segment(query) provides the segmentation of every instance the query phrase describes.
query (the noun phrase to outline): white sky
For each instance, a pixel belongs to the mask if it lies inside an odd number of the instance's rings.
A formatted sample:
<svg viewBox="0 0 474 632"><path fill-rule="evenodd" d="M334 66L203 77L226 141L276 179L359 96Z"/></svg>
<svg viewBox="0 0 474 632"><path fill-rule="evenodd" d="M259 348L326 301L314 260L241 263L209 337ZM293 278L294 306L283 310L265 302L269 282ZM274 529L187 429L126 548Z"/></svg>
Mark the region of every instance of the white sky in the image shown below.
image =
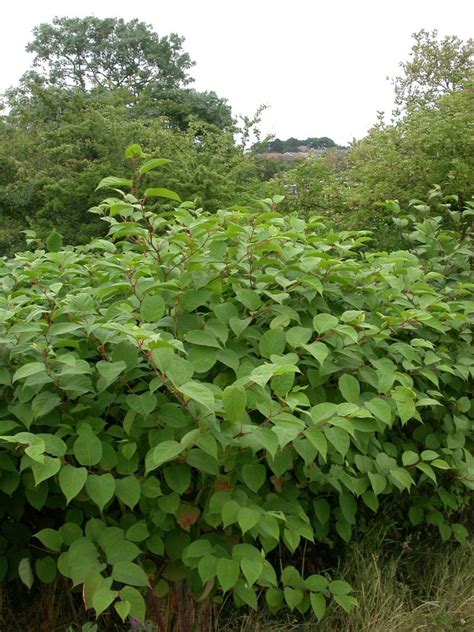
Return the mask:
<svg viewBox="0 0 474 632"><path fill-rule="evenodd" d="M196 63L192 73L196 80L193 86L201 90L213 90L230 100L234 113L253 114L259 104L265 103L271 106L264 116L261 127L264 133L275 133L279 138L318 136L329 136L341 144L362 136L375 121L377 110L391 112L393 91L387 76L395 76L399 62L407 59L411 46L411 34L423 28L427 30L438 29L441 35L455 34L464 39L473 35L474 2L469 0L285 0L152 0L148 3L125 0L14 0L3 5L0 27L0 92L17 81L30 65L30 58L24 50L34 26L42 22L49 22L55 16L86 16L136 18L152 24L160 36L174 31L186 38L184 47Z"/></svg>

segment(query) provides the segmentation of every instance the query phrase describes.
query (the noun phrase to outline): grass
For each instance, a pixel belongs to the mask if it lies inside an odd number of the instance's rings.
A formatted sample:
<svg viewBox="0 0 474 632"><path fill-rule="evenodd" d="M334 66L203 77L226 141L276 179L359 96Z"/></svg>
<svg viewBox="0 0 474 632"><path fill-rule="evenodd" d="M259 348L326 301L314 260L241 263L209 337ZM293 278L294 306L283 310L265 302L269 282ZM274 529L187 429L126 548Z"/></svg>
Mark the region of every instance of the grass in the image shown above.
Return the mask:
<svg viewBox="0 0 474 632"><path fill-rule="evenodd" d="M434 541L400 543L373 536L354 546L332 576L346 579L353 586L360 606L349 614L334 606L329 608L322 622L305 622L295 614L241 616L234 611L226 611L215 617L211 632L474 632L474 542L461 546L444 544ZM20 587L0 593L0 632L80 632L82 625L70 623L81 620L80 599L74 599L63 584L55 584L28 597ZM114 621L105 619L104 625L85 627L83 631L128 631L128 626L118 626ZM157 628L150 626L146 632L156 632ZM178 632L175 626L171 632Z"/></svg>

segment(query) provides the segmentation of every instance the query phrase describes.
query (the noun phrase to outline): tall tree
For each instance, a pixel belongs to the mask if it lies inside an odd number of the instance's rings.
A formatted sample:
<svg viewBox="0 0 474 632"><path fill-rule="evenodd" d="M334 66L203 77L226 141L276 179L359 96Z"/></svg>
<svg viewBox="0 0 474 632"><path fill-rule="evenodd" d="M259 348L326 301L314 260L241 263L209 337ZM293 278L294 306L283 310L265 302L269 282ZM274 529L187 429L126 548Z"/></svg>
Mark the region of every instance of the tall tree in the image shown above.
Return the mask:
<svg viewBox="0 0 474 632"><path fill-rule="evenodd" d="M32 64L46 83L56 87L77 87L84 90L95 88L126 88L138 95L149 83L156 83L164 88L173 89L187 84L192 81L187 72L194 64L182 47L184 39L175 33L160 38L150 25L135 19L129 22L116 18L102 19L91 16L82 18L55 17L51 24L43 23L33 29L34 40L27 45L26 51L36 54Z"/></svg>
<svg viewBox="0 0 474 632"><path fill-rule="evenodd" d="M207 124L212 125L222 130L229 130L234 128L235 124L232 114L232 110L226 99L220 97L213 91L200 92L190 88L163 89L158 86L151 85L149 88L145 89L138 100L134 109L134 116L153 117L164 117L170 121L172 127L186 131L193 121L201 121Z"/></svg>
<svg viewBox="0 0 474 632"><path fill-rule="evenodd" d="M463 88L474 75L474 39L469 39L465 42L456 36L447 36L440 40L437 30L430 32L422 30L413 34L414 42L409 61L399 63L404 73L394 79L396 102L398 113L422 106L431 106L442 96Z"/></svg>

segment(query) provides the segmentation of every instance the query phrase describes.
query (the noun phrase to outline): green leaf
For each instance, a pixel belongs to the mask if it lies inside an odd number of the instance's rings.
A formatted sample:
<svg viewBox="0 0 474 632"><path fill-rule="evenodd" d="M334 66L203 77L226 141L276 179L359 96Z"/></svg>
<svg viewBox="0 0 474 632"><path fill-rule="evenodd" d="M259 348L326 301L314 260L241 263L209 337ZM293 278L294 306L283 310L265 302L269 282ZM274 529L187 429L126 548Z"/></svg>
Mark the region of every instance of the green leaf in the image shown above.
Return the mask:
<svg viewBox="0 0 474 632"><path fill-rule="evenodd" d="M247 401L246 389L241 386L236 385L232 385L225 388L222 394L222 402L227 418L231 421L242 422L245 414Z"/></svg>
<svg viewBox="0 0 474 632"><path fill-rule="evenodd" d="M310 601L312 609L319 622L323 618L326 611L326 601L325 597L321 594L317 593L310 593Z"/></svg>
<svg viewBox="0 0 474 632"><path fill-rule="evenodd" d="M347 432L341 428L331 427L325 427L324 432L329 443L344 457L347 453L349 449L350 445L350 438Z"/></svg>
<svg viewBox="0 0 474 632"><path fill-rule="evenodd" d="M412 465L418 462L419 460L419 455L416 453L412 451L405 451L402 455L402 462L405 467Z"/></svg>
<svg viewBox="0 0 474 632"><path fill-rule="evenodd" d="M35 375L39 373L46 372L46 365L42 362L31 362L24 365L18 369L13 375L12 382L29 377Z"/></svg>
<svg viewBox="0 0 474 632"><path fill-rule="evenodd" d="M130 613L131 608L131 604L127 601L119 601L114 603L114 607L117 613L124 623L126 619Z"/></svg>
<svg viewBox="0 0 474 632"><path fill-rule="evenodd" d="M139 565L131 562L121 561L113 565L112 574L112 579L115 581L132 586L148 586L149 584L147 575Z"/></svg>
<svg viewBox="0 0 474 632"><path fill-rule="evenodd" d="M187 332L184 337L186 341L193 344L216 348L220 349L221 346L216 337L213 333L207 331L197 330L192 330Z"/></svg>
<svg viewBox="0 0 474 632"><path fill-rule="evenodd" d="M104 380L107 387L116 381L119 376L122 372L126 370L127 367L124 361L112 362L107 362L100 360L96 365L98 371Z"/></svg>
<svg viewBox="0 0 474 632"><path fill-rule="evenodd" d="M245 289L236 289L235 294L238 301L239 301L246 307L251 311L257 311L261 307L262 303L260 296L255 290Z"/></svg>
<svg viewBox="0 0 474 632"><path fill-rule="evenodd" d="M141 166L138 171L140 175L144 175L150 171L167 164L169 164L173 161L166 159L150 159Z"/></svg>
<svg viewBox="0 0 474 632"><path fill-rule="evenodd" d="M200 559L198 566L198 571L201 579L203 583L212 580L215 576L217 572L217 565L218 559L211 555L207 555Z"/></svg>
<svg viewBox="0 0 474 632"><path fill-rule="evenodd" d="M161 320L165 312L166 307L165 302L160 295L147 295L143 300L140 307L140 316L143 321L152 323L156 323Z"/></svg>
<svg viewBox="0 0 474 632"><path fill-rule="evenodd" d="M304 345L304 349L314 357L319 363L322 366L325 360L329 354L329 349L326 344L317 341L308 345Z"/></svg>
<svg viewBox="0 0 474 632"><path fill-rule="evenodd" d="M141 159L145 157L145 155L140 145L138 144L132 144L127 147L125 151L125 156L128 158L136 158Z"/></svg>
<svg viewBox="0 0 474 632"><path fill-rule="evenodd" d="M132 180L120 178L112 176L109 176L101 180L96 188L96 190L107 188L127 187L132 188L133 184Z"/></svg>
<svg viewBox="0 0 474 632"><path fill-rule="evenodd" d="M320 335L330 330L335 328L338 324L338 319L334 316L330 314L323 313L316 315L313 319L313 327Z"/></svg>
<svg viewBox="0 0 474 632"><path fill-rule="evenodd" d="M352 591L352 587L346 582L342 580L334 580L329 583L328 588L330 592L334 595L341 595L350 593Z"/></svg>
<svg viewBox="0 0 474 632"><path fill-rule="evenodd" d="M223 591L226 592L234 587L240 575L240 568L238 560L222 558L217 562L217 577Z"/></svg>
<svg viewBox="0 0 474 632"><path fill-rule="evenodd" d="M266 449L273 459L274 458L279 448L279 443L278 438L274 432L269 428L264 427L260 427L255 430L254 434L255 438L259 441L262 447Z"/></svg>
<svg viewBox="0 0 474 632"><path fill-rule="evenodd" d="M150 393L144 393L140 395L131 394L127 396L127 403L132 410L145 417L152 413L157 407L157 397Z"/></svg>
<svg viewBox="0 0 474 632"><path fill-rule="evenodd" d="M115 491L115 478L109 473L101 475L89 475L87 479L85 487L88 494L91 499L99 508L102 511L107 503L112 499Z"/></svg>
<svg viewBox="0 0 474 632"><path fill-rule="evenodd" d="M350 374L345 374L340 377L338 381L339 389L345 401L353 403L357 403L359 399L360 395L360 386L358 380Z"/></svg>
<svg viewBox="0 0 474 632"><path fill-rule="evenodd" d="M308 328L298 327L294 327L286 331L286 338L287 342L290 347L297 348L305 346L312 334L312 330Z"/></svg>
<svg viewBox="0 0 474 632"><path fill-rule="evenodd" d="M374 513L377 513L379 506L379 501L377 497L373 491L369 489L362 494L362 499L366 506L370 508Z"/></svg>
<svg viewBox="0 0 474 632"><path fill-rule="evenodd" d="M417 463L416 468L420 470L427 476L436 484L437 484L437 480L436 475L432 468L429 464L425 463Z"/></svg>
<svg viewBox="0 0 474 632"><path fill-rule="evenodd" d="M145 191L145 198L156 197L161 197L175 201L181 202L180 196L175 192L166 188L150 188Z"/></svg>
<svg viewBox="0 0 474 632"><path fill-rule="evenodd" d="M374 398L364 403L364 406L379 420L383 423L390 426L391 424L391 409L389 404L384 400L380 398Z"/></svg>
<svg viewBox="0 0 474 632"><path fill-rule="evenodd" d="M404 400L396 400L396 404L402 425L406 424L416 413L416 409L415 402L409 398Z"/></svg>
<svg viewBox="0 0 474 632"><path fill-rule="evenodd" d="M331 512L330 506L327 500L322 497L314 502L314 512L316 517L321 524L326 524L329 520Z"/></svg>
<svg viewBox="0 0 474 632"><path fill-rule="evenodd" d="M111 359L115 362L123 361L126 365L126 370L130 370L136 367L137 363L138 365L139 356L137 347L133 345L126 341L122 341L113 348L112 352Z"/></svg>
<svg viewBox="0 0 474 632"><path fill-rule="evenodd" d="M349 595L334 595L334 601L340 605L347 613L350 613L353 607L357 606L358 603L356 598Z"/></svg>
<svg viewBox="0 0 474 632"><path fill-rule="evenodd" d="M88 424L84 424L79 431L80 433L73 446L73 453L80 465L89 466L97 465L102 460L103 452L102 443L94 433Z"/></svg>
<svg viewBox="0 0 474 632"><path fill-rule="evenodd" d="M57 552L61 550L63 543L63 538L59 532L49 528L46 528L36 533L34 537L38 539L45 547L52 551Z"/></svg>
<svg viewBox="0 0 474 632"><path fill-rule="evenodd" d="M242 558L240 562L240 566L249 586L252 586L259 578L263 570L263 560L256 558Z"/></svg>
<svg viewBox="0 0 474 632"><path fill-rule="evenodd" d="M88 474L87 469L83 467L79 468L67 464L60 469L59 476L59 485L64 495L65 495L67 504L82 490L86 482Z"/></svg>
<svg viewBox="0 0 474 632"><path fill-rule="evenodd" d="M38 486L41 482L50 478L57 474L61 467L61 462L59 458L44 456L44 463L40 463L36 462L31 467L34 477L36 486L37 484Z"/></svg>
<svg viewBox="0 0 474 632"><path fill-rule="evenodd" d="M290 609L292 610L300 604L302 600L304 595L302 591L303 590L292 588L287 585L284 589L284 594L285 600Z"/></svg>
<svg viewBox="0 0 474 632"><path fill-rule="evenodd" d="M146 605L143 597L137 589L130 586L126 586L119 591L120 596L130 604L130 610L129 614L131 618L138 620L140 623L145 624L146 609Z"/></svg>
<svg viewBox="0 0 474 632"><path fill-rule="evenodd" d="M272 587L267 589L265 596L266 601L268 605L272 610L272 611L277 610L283 605L283 592L275 588Z"/></svg>
<svg viewBox="0 0 474 632"><path fill-rule="evenodd" d="M132 510L137 504L141 495L141 489L140 484L136 477L132 475L124 478L115 479L115 495L127 506Z"/></svg>
<svg viewBox="0 0 474 632"><path fill-rule="evenodd" d="M254 588L252 588L249 584L244 582L243 580L239 580L234 587L233 591L235 596L239 598L243 603L249 606L254 610L257 611L258 605L257 600L257 596Z"/></svg>
<svg viewBox="0 0 474 632"><path fill-rule="evenodd" d="M339 505L341 509L343 515L346 521L350 524L355 524L355 516L357 512L357 503L355 499L352 495L348 493L343 493L339 498Z"/></svg>
<svg viewBox="0 0 474 632"><path fill-rule="evenodd" d="M213 367L218 359L218 353L215 348L200 346L194 346L189 351L187 356L188 360L192 365L196 373L206 373Z"/></svg>
<svg viewBox="0 0 474 632"><path fill-rule="evenodd" d="M312 407L310 413L314 424L318 424L330 418L336 414L337 410L337 404L327 402L318 404Z"/></svg>
<svg viewBox="0 0 474 632"><path fill-rule="evenodd" d="M243 480L247 487L256 493L261 488L265 481L267 476L267 472L265 466L261 464L245 464L242 469L242 476Z"/></svg>
<svg viewBox="0 0 474 632"><path fill-rule="evenodd" d="M380 495L385 489L387 484L385 477L379 474L368 472L367 475L371 483L374 492L376 496Z"/></svg>
<svg viewBox="0 0 474 632"><path fill-rule="evenodd" d="M62 249L63 245L63 238L61 234L54 228L50 233L46 239L46 245L48 252L58 252Z"/></svg>
<svg viewBox="0 0 474 632"><path fill-rule="evenodd" d="M324 460L326 460L327 454L327 441L326 437L322 431L315 428L309 428L304 431L304 435L308 440L321 455Z"/></svg>
<svg viewBox="0 0 474 632"><path fill-rule="evenodd" d="M55 560L51 556L48 556L37 559L35 563L35 568L36 574L42 583L51 584L56 577L57 573L57 568Z"/></svg>
<svg viewBox="0 0 474 632"><path fill-rule="evenodd" d="M410 521L413 526L416 526L422 522L424 515L424 511L422 507L420 506L411 506L408 513L409 519Z"/></svg>
<svg viewBox="0 0 474 632"><path fill-rule="evenodd" d="M433 460L438 458L439 454L433 450L425 450L421 452L421 457L423 461L433 461Z"/></svg>
<svg viewBox="0 0 474 632"><path fill-rule="evenodd" d="M312 575L305 580L305 585L307 589L313 592L323 592L327 589L328 585L328 580L324 576L315 574L317 575Z"/></svg>
<svg viewBox="0 0 474 632"><path fill-rule="evenodd" d="M109 582L105 582L97 588L92 597L92 604L96 614L98 616L106 610L113 602L116 598L118 593L110 589Z"/></svg>
<svg viewBox="0 0 474 632"><path fill-rule="evenodd" d="M145 521L141 520L129 527L129 528L126 532L126 539L132 542L142 542L150 536L147 525Z"/></svg>
<svg viewBox="0 0 474 632"><path fill-rule="evenodd" d="M403 490L404 489L409 489L414 482L409 472L401 468L400 468L389 471L389 477L399 489Z"/></svg>
<svg viewBox="0 0 474 632"><path fill-rule="evenodd" d="M284 332L279 329L271 329L266 331L260 339L259 344L259 350L261 355L266 358L270 358L271 355L281 355L284 351L286 344L286 338Z"/></svg>
<svg viewBox="0 0 474 632"><path fill-rule="evenodd" d="M212 412L215 410L215 402L213 393L205 384L194 381L191 381L179 386L179 390L186 398L197 402Z"/></svg>
<svg viewBox="0 0 474 632"><path fill-rule="evenodd" d="M190 544L186 548L183 552L183 559L185 562L194 558L201 558L209 555L213 553L213 548L209 540L203 538L201 539L195 540Z"/></svg>
<svg viewBox="0 0 474 632"><path fill-rule="evenodd" d="M102 545L108 564L113 565L118 562L123 561L131 562L139 556L142 552L137 545L130 541L126 540L118 540L118 534L117 538L111 537L103 542Z"/></svg>
<svg viewBox="0 0 474 632"><path fill-rule="evenodd" d="M145 471L147 473L159 467L166 462L175 459L184 449L182 445L174 440L163 441L149 451L146 457L145 464L146 466Z"/></svg>
<svg viewBox="0 0 474 632"><path fill-rule="evenodd" d="M455 538L460 544L465 544L469 536L469 532L468 531L464 525L457 523L453 523L455 524L451 524L452 531Z"/></svg>
<svg viewBox="0 0 474 632"><path fill-rule="evenodd" d="M451 469L451 467L445 460L441 459L436 459L431 462L431 466L440 469L446 470Z"/></svg>
<svg viewBox="0 0 474 632"><path fill-rule="evenodd" d="M261 516L260 512L248 507L242 507L238 512L237 517L237 521L241 529L243 534L250 530L257 525L259 521Z"/></svg>
<svg viewBox="0 0 474 632"><path fill-rule="evenodd" d="M35 419L43 416L47 414L56 408L57 408L61 401L58 395L45 391L35 397L32 402L32 411Z"/></svg>
<svg viewBox="0 0 474 632"><path fill-rule="evenodd" d="M174 463L171 465L166 467L163 471L166 482L170 489L180 494L186 493L191 484L191 468L186 464L178 463Z"/></svg>
<svg viewBox="0 0 474 632"><path fill-rule="evenodd" d="M189 451L187 457L187 463L192 467L200 471L204 472L213 476L217 475L219 470L219 466L216 458L212 456L200 449L196 448Z"/></svg>
<svg viewBox="0 0 474 632"><path fill-rule="evenodd" d="M249 381L264 387L273 376L292 374L300 371L294 364L272 364L268 363L259 366L252 370L252 371L248 377Z"/></svg>
<svg viewBox="0 0 474 632"><path fill-rule="evenodd" d="M31 589L34 581L34 577L29 558L24 558L20 560L18 567L18 574L20 579L27 588Z"/></svg>

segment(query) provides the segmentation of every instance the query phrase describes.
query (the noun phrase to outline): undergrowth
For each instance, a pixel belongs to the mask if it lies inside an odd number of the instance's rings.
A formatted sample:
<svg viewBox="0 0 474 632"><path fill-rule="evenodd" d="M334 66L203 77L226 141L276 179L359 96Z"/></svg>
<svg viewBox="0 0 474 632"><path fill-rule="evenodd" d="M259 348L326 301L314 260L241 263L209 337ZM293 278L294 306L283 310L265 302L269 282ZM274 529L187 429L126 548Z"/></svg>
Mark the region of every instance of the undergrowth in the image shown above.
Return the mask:
<svg viewBox="0 0 474 632"><path fill-rule="evenodd" d="M207 632L410 632L418 631L437 632L471 632L474 628L474 544L472 540L465 545L441 544L434 539L399 542L373 534L352 546L337 573L352 585L360 605L349 614L336 607L330 607L322 622L309 621L305 623L292 613L280 614L276 617L264 612L251 616L236 616L235 610L216 609L213 614L213 624ZM63 581L59 580L50 586L44 586L32 596L19 583L1 592L0 615L0 631L6 632L140 632L146 628L124 626L111 619L104 619L99 627L92 621L87 623L82 619L81 596L70 592ZM146 632L155 632L158 628L148 627Z"/></svg>

